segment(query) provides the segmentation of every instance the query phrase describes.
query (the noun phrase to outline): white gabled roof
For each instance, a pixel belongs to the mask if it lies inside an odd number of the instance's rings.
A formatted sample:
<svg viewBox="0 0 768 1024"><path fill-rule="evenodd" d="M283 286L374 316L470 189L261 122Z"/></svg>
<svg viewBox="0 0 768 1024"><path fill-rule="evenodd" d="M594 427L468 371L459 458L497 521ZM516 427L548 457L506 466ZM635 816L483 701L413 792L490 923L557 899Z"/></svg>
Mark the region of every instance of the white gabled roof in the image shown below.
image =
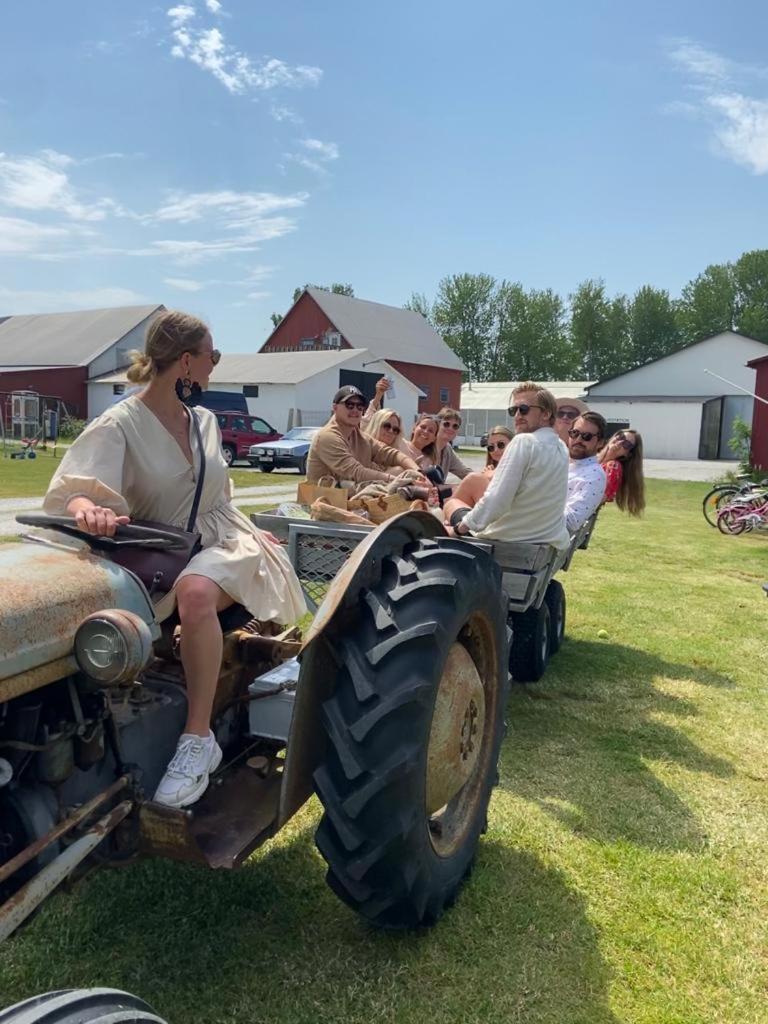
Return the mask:
<svg viewBox="0 0 768 1024"><path fill-rule="evenodd" d="M474 382L462 385L460 407L462 411L476 409L500 410L507 408L511 392L521 381L508 381L506 382ZM541 386L552 392L556 398L584 398L589 381L540 381Z"/></svg>

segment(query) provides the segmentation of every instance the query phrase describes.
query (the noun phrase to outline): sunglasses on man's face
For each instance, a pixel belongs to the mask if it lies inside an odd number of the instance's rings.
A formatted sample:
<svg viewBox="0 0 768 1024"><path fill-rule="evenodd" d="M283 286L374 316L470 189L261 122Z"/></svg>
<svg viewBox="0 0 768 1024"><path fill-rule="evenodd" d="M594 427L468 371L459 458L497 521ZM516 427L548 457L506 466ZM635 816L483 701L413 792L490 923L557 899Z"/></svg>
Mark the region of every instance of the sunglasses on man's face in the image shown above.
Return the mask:
<svg viewBox="0 0 768 1024"><path fill-rule="evenodd" d="M365 411L366 407L366 404L358 401L352 400L347 400L343 403L347 409L351 411L354 410Z"/></svg>
<svg viewBox="0 0 768 1024"><path fill-rule="evenodd" d="M381 427L382 430L386 430L395 434L400 434L401 428L391 423L384 423Z"/></svg>
<svg viewBox="0 0 768 1024"><path fill-rule="evenodd" d="M461 425L459 422L448 420L443 420L442 425L445 429L449 429L458 430Z"/></svg>
<svg viewBox="0 0 768 1024"><path fill-rule="evenodd" d="M599 436L597 432L584 431L580 431L576 429L572 429L568 431L568 436L574 440L580 438L586 442L590 442L593 439Z"/></svg>
<svg viewBox="0 0 768 1024"><path fill-rule="evenodd" d="M495 450L503 451L506 446L507 442L503 440L503 442L490 443L486 446L489 453Z"/></svg>
<svg viewBox="0 0 768 1024"><path fill-rule="evenodd" d="M526 403L521 403L519 404L510 406L508 409L508 414L512 417L516 416L519 412L520 415L525 416L529 413L532 408L542 409L541 405L530 405Z"/></svg>
<svg viewBox="0 0 768 1024"><path fill-rule="evenodd" d="M558 419L565 419L570 421L574 421L579 415L579 410L562 408L558 410L556 415Z"/></svg>

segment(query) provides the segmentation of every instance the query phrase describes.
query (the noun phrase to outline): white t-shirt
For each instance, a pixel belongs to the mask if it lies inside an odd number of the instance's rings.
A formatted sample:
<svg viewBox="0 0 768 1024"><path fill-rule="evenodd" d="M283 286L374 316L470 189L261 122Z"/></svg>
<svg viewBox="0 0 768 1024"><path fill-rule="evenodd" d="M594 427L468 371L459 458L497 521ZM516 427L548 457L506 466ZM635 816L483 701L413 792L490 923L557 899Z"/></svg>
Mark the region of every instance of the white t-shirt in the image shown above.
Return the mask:
<svg viewBox="0 0 768 1024"><path fill-rule="evenodd" d="M565 507L566 523L569 533L574 534L599 507L604 498L606 483L606 475L595 455L584 459L570 461L568 475L568 494Z"/></svg>
<svg viewBox="0 0 768 1024"><path fill-rule="evenodd" d="M551 544L558 548L566 548L569 542L564 513L568 482L568 455L566 447L551 427L543 427L533 432L516 434L505 450L483 497L463 520L464 525L478 538Z"/></svg>

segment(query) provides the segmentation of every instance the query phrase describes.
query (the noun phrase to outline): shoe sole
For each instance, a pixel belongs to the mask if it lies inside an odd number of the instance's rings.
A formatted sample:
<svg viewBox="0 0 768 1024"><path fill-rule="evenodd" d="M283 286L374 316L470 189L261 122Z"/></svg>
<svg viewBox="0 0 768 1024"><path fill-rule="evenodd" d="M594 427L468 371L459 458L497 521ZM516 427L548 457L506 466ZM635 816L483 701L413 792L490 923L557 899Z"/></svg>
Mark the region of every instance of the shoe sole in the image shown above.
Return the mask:
<svg viewBox="0 0 768 1024"><path fill-rule="evenodd" d="M168 803L161 801L153 801L170 808L175 809L184 809L196 803L202 796L208 788L210 781L210 776L216 769L222 761L222 751L218 746L206 775L201 780L197 787L192 793L185 797L183 801L178 803Z"/></svg>

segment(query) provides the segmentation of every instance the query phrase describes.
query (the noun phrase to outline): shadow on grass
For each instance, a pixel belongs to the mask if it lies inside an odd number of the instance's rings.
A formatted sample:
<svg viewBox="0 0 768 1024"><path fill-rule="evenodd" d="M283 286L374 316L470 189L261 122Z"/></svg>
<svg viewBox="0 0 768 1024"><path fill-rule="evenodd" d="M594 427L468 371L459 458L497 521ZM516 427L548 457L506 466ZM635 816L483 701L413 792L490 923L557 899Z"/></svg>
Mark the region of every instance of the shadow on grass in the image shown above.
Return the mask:
<svg viewBox="0 0 768 1024"><path fill-rule="evenodd" d="M443 1020L497 1024L520 1021L550 1024L616 1024L607 1004L608 975L583 901L558 871L546 867L530 855L490 841L482 842L476 870L454 907L434 929L417 933L380 933L367 926L335 900L323 882L324 869L307 829L291 843L271 850L239 872L215 872L157 861L141 863L120 872L104 872L81 883L74 893L57 896L25 931L5 946L0 972L0 990L6 1002L42 990L79 985L107 985L128 989L148 1000L172 1024L252 1024L256 1022L359 1022Z"/></svg>
<svg viewBox="0 0 768 1024"><path fill-rule="evenodd" d="M697 709L693 701L657 690L654 677L691 681L710 686L732 687L730 679L704 668L671 663L653 655L619 645L569 640L540 685L513 688L508 708L509 736L502 751L501 786L534 802L578 834L608 841L624 839L653 848L699 850L708 842L691 810L657 775L653 765L661 763L726 779L734 773L730 763L701 749L679 730L656 716L694 717Z"/></svg>

